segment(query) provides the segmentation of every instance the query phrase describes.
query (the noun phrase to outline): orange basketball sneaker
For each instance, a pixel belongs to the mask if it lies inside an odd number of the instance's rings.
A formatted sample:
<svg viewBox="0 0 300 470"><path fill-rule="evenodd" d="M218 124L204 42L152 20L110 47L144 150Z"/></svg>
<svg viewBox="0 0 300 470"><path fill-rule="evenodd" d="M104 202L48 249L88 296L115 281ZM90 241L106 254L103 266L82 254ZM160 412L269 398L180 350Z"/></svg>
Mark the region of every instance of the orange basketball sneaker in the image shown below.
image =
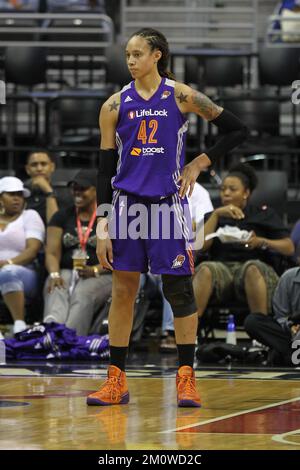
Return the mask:
<svg viewBox="0 0 300 470"><path fill-rule="evenodd" d="M87 397L87 405L105 406L121 404L127 404L129 401L129 394L126 376L125 372L120 369L116 366L110 365L108 369L108 376L106 380L103 384L98 391L91 394Z"/></svg>
<svg viewBox="0 0 300 470"><path fill-rule="evenodd" d="M177 396L178 407L201 407L200 397L196 389L195 378L195 374L193 369L189 366L181 366L178 371L176 376Z"/></svg>

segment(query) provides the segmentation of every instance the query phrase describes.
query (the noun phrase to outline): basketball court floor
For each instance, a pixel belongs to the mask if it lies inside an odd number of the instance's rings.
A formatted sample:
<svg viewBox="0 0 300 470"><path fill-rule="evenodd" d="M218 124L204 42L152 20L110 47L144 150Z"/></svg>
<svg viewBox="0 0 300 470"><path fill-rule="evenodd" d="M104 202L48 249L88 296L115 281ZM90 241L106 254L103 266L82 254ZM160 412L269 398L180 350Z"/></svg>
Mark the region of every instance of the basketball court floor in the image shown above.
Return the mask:
<svg viewBox="0 0 300 470"><path fill-rule="evenodd" d="M86 407L86 395L97 389L106 374L106 364L84 363L49 363L45 364L31 363L8 364L0 367L0 449L126 450L178 450L243 449L300 450L300 369L270 369L208 368L198 367L196 373L203 404L201 409L184 408L178 409L176 405L175 374L175 358L137 354L131 358L128 373L131 400L129 404L110 407Z"/></svg>

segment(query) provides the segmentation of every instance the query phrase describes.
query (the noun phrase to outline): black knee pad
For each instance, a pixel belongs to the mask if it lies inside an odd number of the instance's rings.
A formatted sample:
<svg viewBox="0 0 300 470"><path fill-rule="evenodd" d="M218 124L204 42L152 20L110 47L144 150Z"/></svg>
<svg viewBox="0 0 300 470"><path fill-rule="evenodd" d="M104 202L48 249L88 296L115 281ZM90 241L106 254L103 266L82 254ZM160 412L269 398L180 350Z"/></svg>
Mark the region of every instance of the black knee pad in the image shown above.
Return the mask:
<svg viewBox="0 0 300 470"><path fill-rule="evenodd" d="M171 306L175 317L183 317L188 316L196 312L197 309L194 294L191 275L184 275L180 276L163 274L162 276L163 292L166 299L167 299Z"/></svg>

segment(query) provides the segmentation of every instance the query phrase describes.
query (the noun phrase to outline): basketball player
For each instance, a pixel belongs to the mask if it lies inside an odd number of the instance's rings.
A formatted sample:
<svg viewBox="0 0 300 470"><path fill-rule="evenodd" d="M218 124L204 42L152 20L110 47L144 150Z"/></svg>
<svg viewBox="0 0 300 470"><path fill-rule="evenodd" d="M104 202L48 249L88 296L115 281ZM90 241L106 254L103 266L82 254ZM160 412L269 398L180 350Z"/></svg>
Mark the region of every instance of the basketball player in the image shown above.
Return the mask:
<svg viewBox="0 0 300 470"><path fill-rule="evenodd" d="M102 405L125 404L129 402L129 394L125 372L125 365L133 317L133 309L141 272L147 272L149 266L152 273L162 275L163 291L173 310L176 340L179 360L179 367L176 379L178 406L201 407L200 397L196 388L193 367L197 326L197 313L192 285L193 258L189 241L189 218L185 209L187 192L192 193L195 182L201 171L207 168L216 158L220 157L239 144L246 138L247 128L236 116L213 103L208 97L182 83L175 82L167 70L169 54L168 44L162 33L152 29L144 28L133 34L126 46L127 64L133 80L119 92L111 96L102 107L100 117L101 144L97 194L98 204L111 203L113 198L114 215L118 223L124 214L131 220L129 211L133 204L142 203L149 213L153 205L173 207L176 221L171 222L173 232L176 223L181 226L182 234L181 239L148 238L144 239L98 238L97 254L102 267L113 270L112 302L109 314L110 362L107 379L97 392L90 394L87 399L88 405ZM215 145L184 166L186 133L188 128L186 113L195 113L216 125L224 135ZM98 224L106 225L106 217L99 219Z"/></svg>

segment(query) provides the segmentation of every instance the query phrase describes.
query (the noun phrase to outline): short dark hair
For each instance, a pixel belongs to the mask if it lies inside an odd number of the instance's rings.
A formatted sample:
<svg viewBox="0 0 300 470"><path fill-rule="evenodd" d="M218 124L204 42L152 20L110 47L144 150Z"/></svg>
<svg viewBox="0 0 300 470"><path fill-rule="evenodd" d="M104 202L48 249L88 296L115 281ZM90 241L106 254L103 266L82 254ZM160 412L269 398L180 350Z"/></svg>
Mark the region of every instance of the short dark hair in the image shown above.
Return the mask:
<svg viewBox="0 0 300 470"><path fill-rule="evenodd" d="M30 159L31 155L38 153L42 153L46 154L53 163L55 163L55 158L53 154L51 154L48 150L41 148L37 148L39 149L31 150L28 154L26 160L26 164L28 164Z"/></svg>
<svg viewBox="0 0 300 470"><path fill-rule="evenodd" d="M238 163L231 167L227 176L235 176L239 178L246 189L249 189L251 193L256 187L258 183L258 178L254 168L247 164L243 163Z"/></svg>

